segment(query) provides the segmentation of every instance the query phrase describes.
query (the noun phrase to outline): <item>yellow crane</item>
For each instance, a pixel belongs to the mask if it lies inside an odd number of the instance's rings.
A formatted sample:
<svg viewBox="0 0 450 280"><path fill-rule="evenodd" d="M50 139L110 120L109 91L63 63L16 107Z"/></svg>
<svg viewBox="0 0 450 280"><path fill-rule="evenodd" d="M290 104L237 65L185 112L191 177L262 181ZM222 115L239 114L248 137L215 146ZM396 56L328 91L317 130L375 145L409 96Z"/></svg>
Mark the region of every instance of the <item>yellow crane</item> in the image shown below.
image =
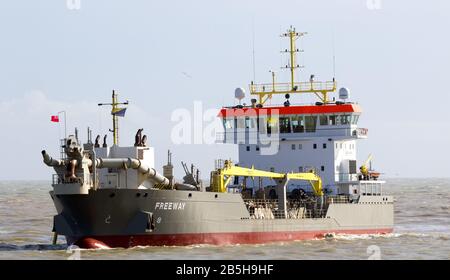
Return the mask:
<svg viewBox="0 0 450 280"><path fill-rule="evenodd" d="M374 155L370 154L364 163L361 165L360 170L362 177L363 180L368 180L372 179L377 180L380 175L380 173L372 170L371 165L371 163L373 159L373 156Z"/></svg>
<svg viewBox="0 0 450 280"><path fill-rule="evenodd" d="M323 196L322 181L320 177L316 174L312 172L306 173L281 173L271 172L260 170L254 169L254 167L250 168L246 168L233 165L231 161L226 160L223 168L219 168L211 173L211 183L212 191L217 192L226 192L226 188L230 181L233 176L256 177L271 178L277 180L286 182L290 180L302 180L309 181L314 191L315 195L319 196Z"/></svg>
<svg viewBox="0 0 450 280"><path fill-rule="evenodd" d="M360 167L360 171L363 176L368 178L369 174L369 169L367 165L370 163L373 158L373 156L371 153L366 160Z"/></svg>

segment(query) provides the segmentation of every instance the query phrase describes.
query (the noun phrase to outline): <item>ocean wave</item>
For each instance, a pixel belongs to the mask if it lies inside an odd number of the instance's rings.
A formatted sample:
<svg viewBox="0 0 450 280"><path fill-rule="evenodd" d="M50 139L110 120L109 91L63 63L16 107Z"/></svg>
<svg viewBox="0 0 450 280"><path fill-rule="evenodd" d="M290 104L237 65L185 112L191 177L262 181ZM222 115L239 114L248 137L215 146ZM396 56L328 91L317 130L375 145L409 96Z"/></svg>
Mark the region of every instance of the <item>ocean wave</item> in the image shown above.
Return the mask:
<svg viewBox="0 0 450 280"><path fill-rule="evenodd" d="M427 225L416 224L412 225L399 225L395 226L396 232L403 233L445 233L450 234L450 226L448 225Z"/></svg>
<svg viewBox="0 0 450 280"><path fill-rule="evenodd" d="M61 250L65 250L67 249L67 245L63 245L61 244L57 245L47 244L29 244L21 245L4 243L0 243L0 252L3 251L50 251Z"/></svg>
<svg viewBox="0 0 450 280"><path fill-rule="evenodd" d="M399 237L403 234L399 233L395 233L379 234L336 234L330 233L324 238L327 240L344 240L348 241L357 240L366 240L380 238L394 238Z"/></svg>
<svg viewBox="0 0 450 280"><path fill-rule="evenodd" d="M411 237L409 238L429 238L441 240L450 240L450 233L442 232L393 232L395 233L381 234L331 234L326 237L327 240L342 240L346 241L361 240L382 239L401 238Z"/></svg>

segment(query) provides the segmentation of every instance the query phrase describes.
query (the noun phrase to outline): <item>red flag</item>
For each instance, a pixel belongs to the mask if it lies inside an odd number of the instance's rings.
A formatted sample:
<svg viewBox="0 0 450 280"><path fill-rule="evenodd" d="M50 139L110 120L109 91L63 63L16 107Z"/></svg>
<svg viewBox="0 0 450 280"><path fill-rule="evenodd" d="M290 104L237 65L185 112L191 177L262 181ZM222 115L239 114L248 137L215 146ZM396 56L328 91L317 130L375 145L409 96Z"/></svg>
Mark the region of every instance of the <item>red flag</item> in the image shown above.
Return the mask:
<svg viewBox="0 0 450 280"><path fill-rule="evenodd" d="M59 122L59 116L55 115L51 116L51 122Z"/></svg>

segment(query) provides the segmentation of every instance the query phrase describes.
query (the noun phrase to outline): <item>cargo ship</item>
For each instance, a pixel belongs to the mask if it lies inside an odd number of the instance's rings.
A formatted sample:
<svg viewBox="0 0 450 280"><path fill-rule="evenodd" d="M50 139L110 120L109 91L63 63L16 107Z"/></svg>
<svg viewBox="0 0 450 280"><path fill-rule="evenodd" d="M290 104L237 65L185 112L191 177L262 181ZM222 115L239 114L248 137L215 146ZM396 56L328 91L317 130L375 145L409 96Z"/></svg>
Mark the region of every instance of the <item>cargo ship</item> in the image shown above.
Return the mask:
<svg viewBox="0 0 450 280"><path fill-rule="evenodd" d="M371 158L357 167L356 150L357 140L368 138L368 129L357 127L362 110L358 104L349 101L349 90L345 88L338 89L336 79L325 82L316 81L313 74L307 82L297 82L295 78L297 69L296 56L300 51L296 46L296 40L305 35L291 27L282 36L289 39L289 47L285 51L289 56L289 63L285 68L290 71L291 79L289 83L277 83L272 71L272 83L262 84L251 82L249 90L254 97L248 105L240 103L246 92L240 87L234 91L240 105L224 107L217 113L223 124L223 131L217 134L217 144L237 145L239 157L235 164L230 160L217 160L208 180L202 180L198 171L193 165L181 164L185 174L182 180L175 180L171 152L167 153L167 164L162 167L162 174L155 169L154 148L148 144L141 128L136 134L133 146L119 146L119 117L123 116L128 102L119 103L117 93L113 91L112 103L98 104L111 106L113 143L109 146L105 135L102 145L99 135L92 141L92 131L88 130L87 143L81 143L77 132L61 140L61 158L53 158L43 149L42 154L44 163L54 169L51 196L57 212L53 222L54 243L59 235L65 237L67 244L87 248L103 248L143 246L180 246L198 244L226 245L231 244L254 244L322 238L335 234L385 234L394 231L393 197L384 194L379 172L371 170ZM292 98L308 94L318 97L317 103L305 105L291 104ZM279 105L269 105L275 96L285 97L285 101Z"/></svg>

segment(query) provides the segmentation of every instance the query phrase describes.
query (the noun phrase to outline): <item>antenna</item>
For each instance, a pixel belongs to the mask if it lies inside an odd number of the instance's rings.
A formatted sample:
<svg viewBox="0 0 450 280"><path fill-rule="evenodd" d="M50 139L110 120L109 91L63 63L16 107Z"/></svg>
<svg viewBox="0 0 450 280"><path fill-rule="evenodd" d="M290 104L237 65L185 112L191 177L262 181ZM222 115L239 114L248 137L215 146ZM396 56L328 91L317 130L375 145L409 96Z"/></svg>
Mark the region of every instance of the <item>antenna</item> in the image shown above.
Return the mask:
<svg viewBox="0 0 450 280"><path fill-rule="evenodd" d="M335 46L335 34L333 29L332 38L332 43L333 59L333 78L336 78L336 63Z"/></svg>
<svg viewBox="0 0 450 280"><path fill-rule="evenodd" d="M280 55L280 69L283 68L283 57L284 56ZM281 51L282 47L282 36L280 36L279 43L279 48ZM282 34L282 28L283 27L279 26L279 34Z"/></svg>
<svg viewBox="0 0 450 280"><path fill-rule="evenodd" d="M255 67L256 69L255 54L255 34L254 17L252 20L252 53L253 75L253 81L257 82L256 81L256 72Z"/></svg>

